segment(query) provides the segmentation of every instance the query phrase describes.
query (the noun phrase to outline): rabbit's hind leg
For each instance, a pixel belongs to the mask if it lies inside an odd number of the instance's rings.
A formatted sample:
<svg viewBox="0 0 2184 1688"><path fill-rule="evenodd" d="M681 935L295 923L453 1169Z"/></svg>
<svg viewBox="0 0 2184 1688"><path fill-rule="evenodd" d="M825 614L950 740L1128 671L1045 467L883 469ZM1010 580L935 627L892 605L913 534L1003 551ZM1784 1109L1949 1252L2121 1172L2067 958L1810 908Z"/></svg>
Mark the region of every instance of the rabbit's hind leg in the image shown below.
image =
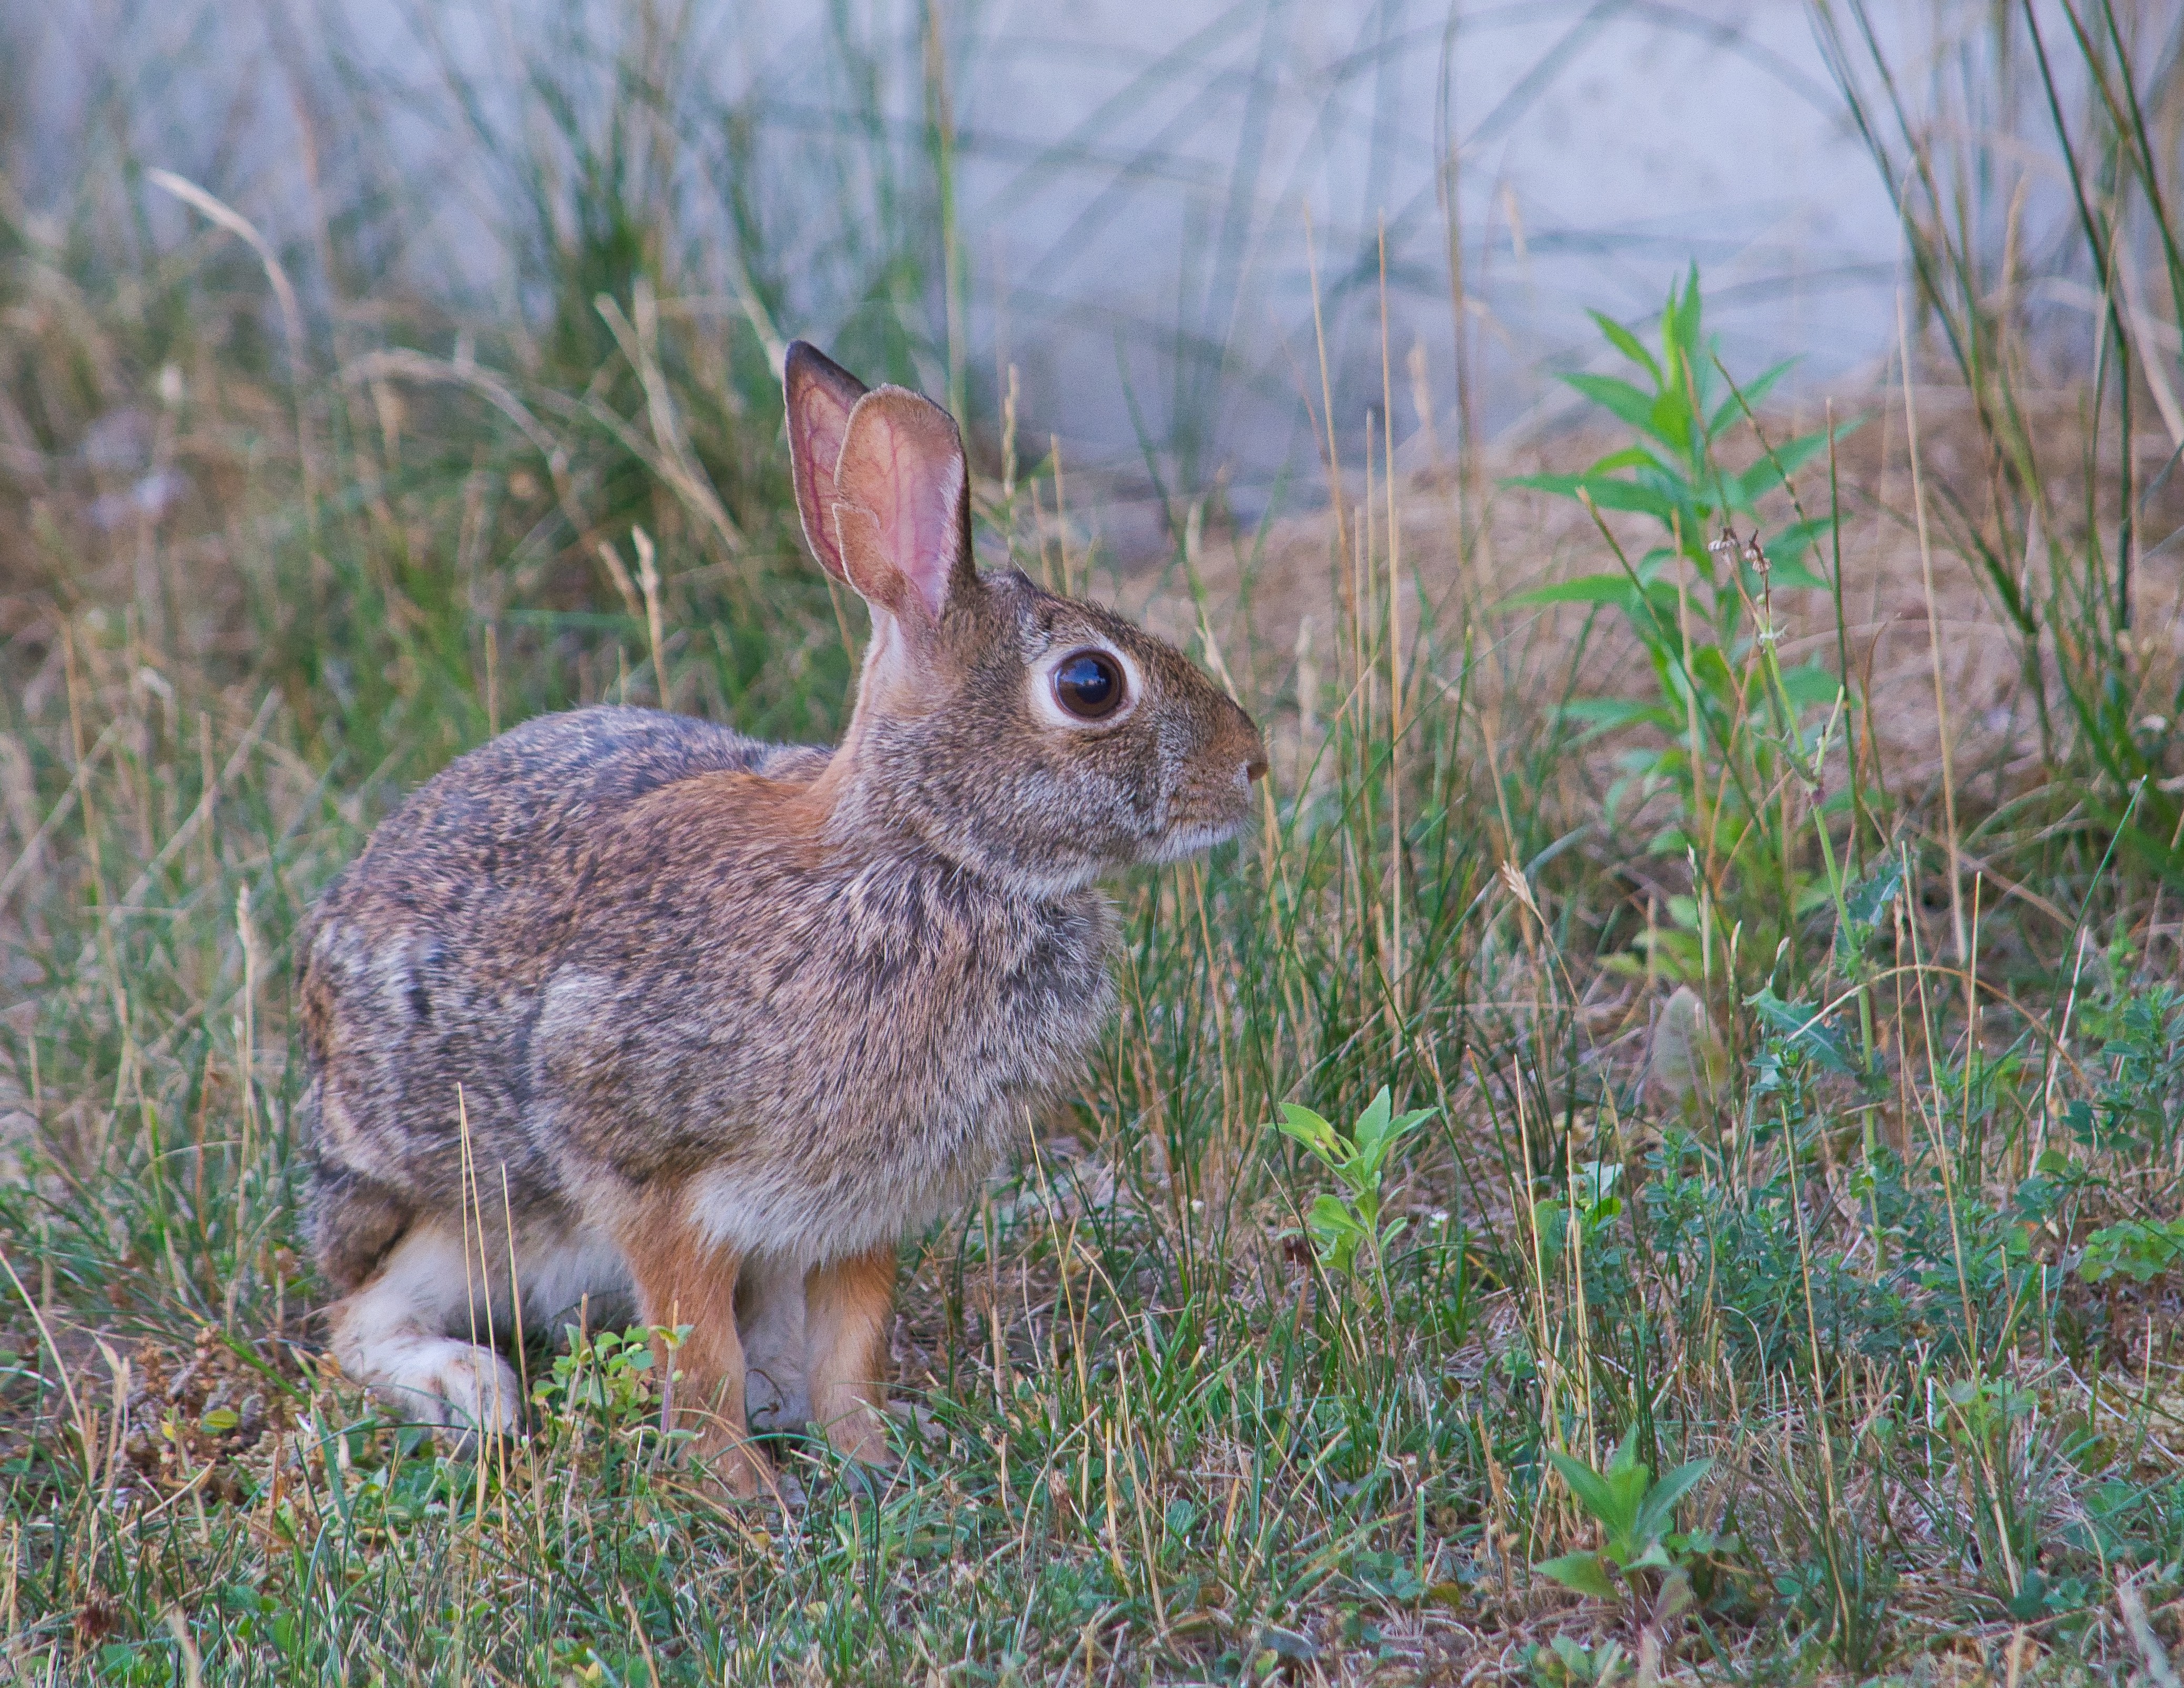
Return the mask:
<svg viewBox="0 0 2184 1688"><path fill-rule="evenodd" d="M470 1317L476 1267L466 1264L461 1238L446 1228L420 1223L400 1238L371 1279L332 1309L332 1351L343 1371L415 1421L456 1430L512 1433L518 1428L521 1396L515 1373L490 1347L448 1334L458 1318Z"/></svg>
<svg viewBox="0 0 2184 1688"><path fill-rule="evenodd" d="M816 1268L808 1275L805 1289L805 1336L811 1412L838 1452L854 1459L878 1464L889 1457L884 1427L889 1328L896 1277L897 1247L890 1244Z"/></svg>

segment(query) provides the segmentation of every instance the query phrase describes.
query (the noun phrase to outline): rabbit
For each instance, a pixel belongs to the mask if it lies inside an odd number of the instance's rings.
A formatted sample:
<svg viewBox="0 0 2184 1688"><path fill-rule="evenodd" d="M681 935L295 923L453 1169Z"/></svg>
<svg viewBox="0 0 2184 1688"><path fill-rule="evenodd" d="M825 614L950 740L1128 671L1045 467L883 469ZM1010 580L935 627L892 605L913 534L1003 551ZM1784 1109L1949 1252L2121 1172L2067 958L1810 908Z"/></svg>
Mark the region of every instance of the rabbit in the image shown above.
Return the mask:
<svg viewBox="0 0 2184 1688"><path fill-rule="evenodd" d="M1014 568L981 574L973 564L966 453L948 413L910 389L864 385L801 341L786 354L787 433L802 530L819 564L868 604L872 625L848 729L835 748L775 746L675 713L604 705L533 719L454 761L399 806L315 905L299 942L314 1253L332 1286L329 1351L343 1371L410 1415L463 1438L520 1428L517 1379L494 1348L519 1316L535 1332L582 1307L627 1306L647 1326L686 1326L662 1417L688 1428L717 1482L748 1496L768 1480L750 1438L752 1403L820 1427L846 1458L883 1462L886 1362L900 1239L965 1202L1001 1156L1012 1127L1079 1069L1112 1009L1112 916L1095 882L1112 868L1177 861L1232 837L1248 818L1267 755L1252 719L1178 651L1100 607L1050 593Z"/></svg>

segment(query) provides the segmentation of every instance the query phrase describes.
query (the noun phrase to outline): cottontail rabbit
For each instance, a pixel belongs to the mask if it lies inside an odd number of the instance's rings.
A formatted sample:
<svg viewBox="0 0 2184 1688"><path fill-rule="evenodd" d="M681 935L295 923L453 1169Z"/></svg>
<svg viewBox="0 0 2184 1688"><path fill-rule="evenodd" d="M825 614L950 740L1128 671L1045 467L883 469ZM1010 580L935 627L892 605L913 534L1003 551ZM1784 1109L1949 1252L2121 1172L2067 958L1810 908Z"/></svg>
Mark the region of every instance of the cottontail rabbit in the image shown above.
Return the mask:
<svg viewBox="0 0 2184 1688"><path fill-rule="evenodd" d="M881 1456L886 1338L900 1238L962 1201L989 1172L1025 1106L1069 1077L1110 1011L1111 916L1093 882L1105 869L1178 859L1232 836L1267 764L1253 721L1175 650L1098 607L1050 594L1013 569L981 577L972 563L965 453L950 416L910 390L864 386L801 342L787 356L788 433L804 532L820 563L869 604L873 625L850 727L838 748L777 747L671 713L602 706L532 721L458 760L415 793L327 890L309 922L300 990L309 1063L315 1242L322 1272L345 1295L332 1311L332 1351L343 1368L416 1418L463 1430L516 1426L516 1380L488 1341L521 1313L532 1329L618 1298L644 1323L693 1327L675 1357L674 1407L730 1485L748 1493L761 1475L747 1441L746 1392L818 1421L846 1454Z"/></svg>

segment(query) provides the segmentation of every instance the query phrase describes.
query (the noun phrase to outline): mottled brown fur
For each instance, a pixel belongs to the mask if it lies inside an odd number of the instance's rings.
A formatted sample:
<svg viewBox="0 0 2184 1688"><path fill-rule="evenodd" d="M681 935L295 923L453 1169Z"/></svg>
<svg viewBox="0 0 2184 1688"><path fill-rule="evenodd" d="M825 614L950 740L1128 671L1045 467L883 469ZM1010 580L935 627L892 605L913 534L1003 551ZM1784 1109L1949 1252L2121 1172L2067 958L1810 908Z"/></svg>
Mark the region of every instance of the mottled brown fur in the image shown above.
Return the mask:
<svg viewBox="0 0 2184 1688"><path fill-rule="evenodd" d="M441 1262L467 1210L488 1262L514 1257L532 1324L559 1311L528 1303L633 1287L641 1315L663 1318L662 1284L704 1303L682 1363L696 1389L742 1388L732 1305L738 1262L760 1282L802 1286L811 1408L853 1451L876 1451L879 1341L899 1238L964 1198L1028 1109L1072 1073L1108 1012L1110 916L1093 883L1103 871L1201 850L1241 824L1263 755L1251 721L1180 655L1100 608L1050 595L1014 571L981 577L972 565L961 452L944 414L899 388L870 393L801 347L788 379L800 501L816 553L873 604L874 630L850 729L836 749L765 745L700 720L607 707L532 721L459 760L412 796L326 891L305 931L302 982L319 1262L349 1299L335 1311L335 1351L343 1364L446 1423L471 1412L437 1380L460 1357L432 1345L458 1316ZM1069 719L1044 677L1069 650L1105 650L1132 674L1130 704L1111 721Z"/></svg>

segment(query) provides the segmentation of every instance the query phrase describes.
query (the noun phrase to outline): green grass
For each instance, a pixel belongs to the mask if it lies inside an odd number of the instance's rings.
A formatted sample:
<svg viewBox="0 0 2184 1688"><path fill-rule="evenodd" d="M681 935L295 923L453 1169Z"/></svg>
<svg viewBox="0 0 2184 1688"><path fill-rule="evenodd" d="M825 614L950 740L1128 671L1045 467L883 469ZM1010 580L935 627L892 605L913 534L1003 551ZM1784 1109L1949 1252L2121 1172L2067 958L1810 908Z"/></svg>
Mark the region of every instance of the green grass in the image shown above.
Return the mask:
<svg viewBox="0 0 2184 1688"><path fill-rule="evenodd" d="M699 251L632 113L676 113L672 19L644 11L604 58L609 117L550 84L574 50L542 38L538 151L498 137L525 286L509 315L373 284L352 220L281 261L361 310L305 310L291 348L259 257L201 217L144 248L106 177L62 230L0 214L0 801L10 833L0 906L0 1659L24 1682L985 1682L1854 1680L2157 1680L2184 1601L2184 1453L2178 1349L2184 1097L2173 659L2117 625L2120 511L2154 559L2178 509L2103 457L2118 389L2083 367L2016 460L2022 499L1990 498L2006 432L1905 476L1903 391L1856 395L1867 423L1831 451L1769 412L1755 375L1711 363L1694 280L1663 324L1615 330L1630 387L1589 383L1618 456L1569 447L1568 480L1499 486L1476 444L1448 485L1389 485L1379 437L1329 435L1339 490L1312 553L1178 520L1176 556L1128 567L1087 543L1090 486L986 417L981 548L1184 626L1271 731L1276 774L1256 834L1204 864L1120 882L1122 1011L1078 1088L968 1212L905 1245L897 1356L901 1462L879 1479L783 1439L797 1504L722 1504L658 1440L653 1378L610 1338L526 1332L532 1433L464 1462L391 1423L318 1361L320 1286L299 1241L290 944L301 911L402 794L463 749L537 711L603 699L663 700L783 738L838 731L859 622L800 554L767 344L811 301L775 205L738 205L733 250ZM734 144L766 170L835 172L816 240L853 365L964 388L960 268L933 232L950 157L937 65L914 145L873 116L785 159L760 111L716 131L678 118L662 145ZM2054 706L2029 761L1910 766L1869 688L1871 643L1843 585L1907 562L1923 499L1936 591L1978 571ZM1487 571L1581 487L1601 517L1565 543L1558 594ZM2005 567L2036 507L2054 562L2033 594ZM726 316L688 304L731 254L749 285ZM1983 329L2021 387L2036 323ZM2124 171L2106 214L2170 204ZM2135 86L2173 110L2176 75L2157 54ZM1318 605L1312 647L1278 621L1283 598ZM878 75L843 35L844 81Z"/></svg>

